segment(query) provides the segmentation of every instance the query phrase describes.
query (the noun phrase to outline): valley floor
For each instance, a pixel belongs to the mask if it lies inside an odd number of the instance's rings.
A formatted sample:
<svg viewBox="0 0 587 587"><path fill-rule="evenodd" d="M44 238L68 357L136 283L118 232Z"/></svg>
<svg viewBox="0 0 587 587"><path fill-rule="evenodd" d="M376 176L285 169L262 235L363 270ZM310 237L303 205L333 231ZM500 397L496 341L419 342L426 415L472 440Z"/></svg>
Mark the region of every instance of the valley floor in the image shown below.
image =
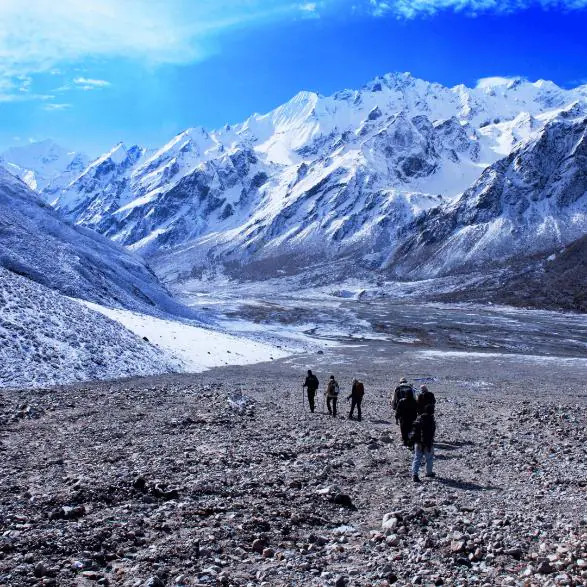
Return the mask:
<svg viewBox="0 0 587 587"><path fill-rule="evenodd" d="M198 375L173 375L32 391L0 390L0 585L112 585L357 586L412 585L587 585L587 465L584 457L587 422L587 360L571 356L562 359L540 357L531 347L525 355L477 352L469 355L443 348L415 349L404 345L365 340L325 349L322 354L299 355L257 365L216 368ZM388 406L390 391L401 375L429 383L437 398L436 478L415 486L409 472L411 453L402 446ZM301 382L309 366L324 384L331 370L341 382L343 399L355 374L366 384L363 422L346 420L348 404L341 398L339 419L323 414L322 400L315 415L303 408ZM387 513L391 521L385 530L381 522Z"/></svg>

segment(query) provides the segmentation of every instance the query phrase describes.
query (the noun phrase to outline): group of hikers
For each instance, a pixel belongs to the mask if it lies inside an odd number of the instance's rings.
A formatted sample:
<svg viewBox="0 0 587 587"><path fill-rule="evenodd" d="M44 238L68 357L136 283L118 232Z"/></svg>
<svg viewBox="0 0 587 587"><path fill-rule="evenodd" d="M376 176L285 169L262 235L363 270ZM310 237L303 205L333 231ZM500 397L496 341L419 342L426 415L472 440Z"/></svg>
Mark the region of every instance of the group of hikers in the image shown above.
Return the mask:
<svg viewBox="0 0 587 587"><path fill-rule="evenodd" d="M419 472L423 457L426 463L426 477L435 477L433 470L433 462L434 452L433 448L436 425L434 415L436 400L434 395L425 384L420 386L420 392L416 394L414 388L403 376L394 391L391 403L391 407L394 413L396 424L399 425L403 444L414 451L411 470L414 482L421 483ZM352 382L351 392L346 399L351 402L348 418L352 420L356 409L358 422L362 419L361 407L365 391L364 383L355 378ZM325 401L328 412L333 417L337 417L337 408L340 386L332 374L328 381L325 392ZM306 390L310 411L314 413L316 406L316 397L319 386L319 379L309 369L303 386Z"/></svg>

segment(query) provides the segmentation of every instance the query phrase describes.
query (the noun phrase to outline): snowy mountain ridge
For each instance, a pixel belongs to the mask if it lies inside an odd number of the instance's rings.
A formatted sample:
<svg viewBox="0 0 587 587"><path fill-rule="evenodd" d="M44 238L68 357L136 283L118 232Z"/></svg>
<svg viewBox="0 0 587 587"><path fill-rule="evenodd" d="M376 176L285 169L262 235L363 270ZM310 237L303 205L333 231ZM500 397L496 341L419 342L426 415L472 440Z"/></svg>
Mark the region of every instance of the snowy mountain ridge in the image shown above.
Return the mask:
<svg viewBox="0 0 587 587"><path fill-rule="evenodd" d="M21 179L33 190L40 192L55 192L64 189L68 184L79 176L91 161L85 154L72 151L68 151L51 140L45 140L25 145L10 148L0 154L0 165L14 175Z"/></svg>
<svg viewBox="0 0 587 587"><path fill-rule="evenodd" d="M566 91L550 81L497 78L483 80L474 89L462 85L449 88L402 73L377 77L359 90L345 90L328 97L304 91L268 114L251 116L242 123L213 131L187 129L155 152L136 146L128 148L121 144L94 161L61 189L41 190L61 214L151 258L155 269L169 281L181 280L217 264L232 271L254 264L270 275L316 260L349 256L372 268L383 268L403 250L411 231L418 231L420 219L433 209L450 215L451 206L481 180L493 166L517 152L532 148L559 121L582 121L587 115L587 85ZM543 210L531 206L527 212L534 220L518 215L513 222L533 227ZM519 253L495 242L488 247L506 257ZM523 253L537 252L548 240L534 239ZM571 233L560 234L559 245L584 228L580 219ZM584 218L585 198L578 198L574 218ZM445 263L442 270L457 270L457 266ZM520 154L516 165L524 165L527 159ZM494 237L501 242L504 232L497 230ZM560 210L550 208L547 214L556 216ZM555 142L553 150L567 149Z"/></svg>

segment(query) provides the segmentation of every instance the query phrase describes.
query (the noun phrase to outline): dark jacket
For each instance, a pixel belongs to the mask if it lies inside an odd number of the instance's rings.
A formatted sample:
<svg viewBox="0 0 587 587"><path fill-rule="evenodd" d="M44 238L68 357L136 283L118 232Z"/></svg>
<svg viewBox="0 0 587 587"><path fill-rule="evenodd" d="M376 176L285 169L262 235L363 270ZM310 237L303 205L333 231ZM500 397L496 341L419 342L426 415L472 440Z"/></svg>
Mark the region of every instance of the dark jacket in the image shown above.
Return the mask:
<svg viewBox="0 0 587 587"><path fill-rule="evenodd" d="M408 390L413 391L413 387L407 383L403 383L395 388L393 397L392 402L392 410L397 411L400 400L406 397Z"/></svg>
<svg viewBox="0 0 587 587"><path fill-rule="evenodd" d="M307 387L309 391L315 391L317 390L319 386L319 382L317 378L314 374L307 376L303 387Z"/></svg>
<svg viewBox="0 0 587 587"><path fill-rule="evenodd" d="M410 440L415 444L421 444L426 449L431 450L433 445L436 428L435 420L433 414L421 414L414 422L410 436Z"/></svg>
<svg viewBox="0 0 587 587"><path fill-rule="evenodd" d="M408 395L399 401L396 412L396 417L403 423L407 423L411 424L415 420L417 416L417 405L416 401L412 395Z"/></svg>
<svg viewBox="0 0 587 587"><path fill-rule="evenodd" d="M417 397L417 404L418 414L423 414L427 405L435 405L436 401L435 397L433 393L429 391L425 391L420 393Z"/></svg>
<svg viewBox="0 0 587 587"><path fill-rule="evenodd" d="M351 393L348 397L351 398L356 401L360 402L362 399L364 395L364 385L361 381L357 381L353 384L352 388Z"/></svg>

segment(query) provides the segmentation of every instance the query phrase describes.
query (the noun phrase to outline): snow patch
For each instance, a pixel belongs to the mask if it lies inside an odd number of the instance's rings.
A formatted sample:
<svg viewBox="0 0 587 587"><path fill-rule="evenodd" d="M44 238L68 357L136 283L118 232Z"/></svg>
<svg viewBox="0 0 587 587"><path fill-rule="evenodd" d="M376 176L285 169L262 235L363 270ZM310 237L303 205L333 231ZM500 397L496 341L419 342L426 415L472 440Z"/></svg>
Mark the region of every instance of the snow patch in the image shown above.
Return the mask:
<svg viewBox="0 0 587 587"><path fill-rule="evenodd" d="M200 372L215 367L230 365L244 365L268 361L288 356L288 352L271 345L186 323L168 319L162 319L127 310L115 309L88 302L81 302L90 308L118 322L139 336L146 338L169 357L180 362L182 372Z"/></svg>

